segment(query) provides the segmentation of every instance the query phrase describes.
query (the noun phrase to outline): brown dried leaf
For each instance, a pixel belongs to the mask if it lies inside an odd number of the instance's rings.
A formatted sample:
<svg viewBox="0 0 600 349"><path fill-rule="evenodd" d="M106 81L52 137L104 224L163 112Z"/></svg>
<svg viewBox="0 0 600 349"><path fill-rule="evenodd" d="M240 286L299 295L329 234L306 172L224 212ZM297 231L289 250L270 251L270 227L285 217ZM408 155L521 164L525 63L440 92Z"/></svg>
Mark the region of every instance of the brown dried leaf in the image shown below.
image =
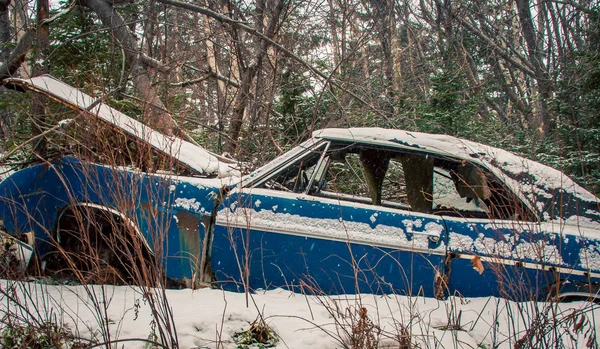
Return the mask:
<svg viewBox="0 0 600 349"><path fill-rule="evenodd" d="M582 329L586 318L585 317L584 315L581 315L581 317L579 321L575 321L573 327L573 329L576 333Z"/></svg>
<svg viewBox="0 0 600 349"><path fill-rule="evenodd" d="M472 259L472 265L474 270L476 270L479 274L483 274L484 271L484 267L479 256L475 255Z"/></svg>

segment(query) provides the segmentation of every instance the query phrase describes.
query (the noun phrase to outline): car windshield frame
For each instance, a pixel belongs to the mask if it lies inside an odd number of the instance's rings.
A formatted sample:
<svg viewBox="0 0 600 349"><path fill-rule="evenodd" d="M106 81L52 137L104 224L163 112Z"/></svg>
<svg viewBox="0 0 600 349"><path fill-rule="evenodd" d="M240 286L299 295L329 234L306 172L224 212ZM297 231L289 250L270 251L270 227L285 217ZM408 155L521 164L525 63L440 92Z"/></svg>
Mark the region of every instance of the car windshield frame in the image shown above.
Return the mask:
<svg viewBox="0 0 600 349"><path fill-rule="evenodd" d="M240 184L240 188L256 188L275 175L302 157L306 156L316 149L329 141L315 138L310 138L302 143L274 159L243 177Z"/></svg>
<svg viewBox="0 0 600 349"><path fill-rule="evenodd" d="M254 172L246 178L243 187L252 188L260 188L268 181L274 179L299 162L307 159L311 154L320 153L319 158L307 180L307 184L299 191L286 189L296 194L320 197L319 195L315 195L314 184L326 171L330 160L332 148L345 147L357 147L374 148L389 152L423 156L444 161L468 164L478 169L493 181L500 185L500 189L518 201L520 208L526 211L518 218L508 219L497 217L490 217L486 219L501 220L508 220L539 221L539 217L517 193L492 171L476 162L463 160L459 157L453 157L446 154L436 154L429 151L419 151L412 148L398 147L391 147L387 145L366 143L343 140L333 140L318 138L312 138L291 150L282 157L277 158Z"/></svg>

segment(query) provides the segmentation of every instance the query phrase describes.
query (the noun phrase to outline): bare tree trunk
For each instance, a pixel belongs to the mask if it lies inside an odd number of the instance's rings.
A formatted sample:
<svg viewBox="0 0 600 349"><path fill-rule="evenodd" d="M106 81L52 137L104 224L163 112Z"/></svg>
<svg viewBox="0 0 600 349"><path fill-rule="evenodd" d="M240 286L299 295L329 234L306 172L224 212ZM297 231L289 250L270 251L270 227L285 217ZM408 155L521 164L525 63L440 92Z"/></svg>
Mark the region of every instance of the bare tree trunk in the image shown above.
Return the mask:
<svg viewBox="0 0 600 349"><path fill-rule="evenodd" d="M336 11L333 0L328 0L329 9L328 24L329 29L331 37L333 48L333 64L337 67L341 62L341 56L340 58L341 51L340 44L337 31L338 27L337 18L335 13Z"/></svg>
<svg viewBox="0 0 600 349"><path fill-rule="evenodd" d="M46 21L49 17L49 0L37 0L37 32L35 58L35 62L33 68L33 76L38 76L49 72L47 59L49 55L49 23ZM37 94L33 101L32 112L33 117L32 122L32 134L34 137L43 133L47 123L46 116L46 111L47 97ZM43 157L47 152L47 141L45 137L41 137L34 147L34 152Z"/></svg>
<svg viewBox="0 0 600 349"><path fill-rule="evenodd" d="M7 63L10 53L9 44L11 39L10 30L9 7L11 0L0 0L0 43L2 44L2 48L0 51L0 59L3 65ZM3 109L0 113L0 139L4 140L8 139L8 133L10 129L10 113ZM1 89L0 94L6 93L6 89ZM0 147L0 151L4 151L3 147Z"/></svg>
<svg viewBox="0 0 600 349"><path fill-rule="evenodd" d="M209 73L213 73L220 77L221 74L221 70L219 66L220 61L218 51L213 42L215 37L214 32L210 25L210 17L206 17L202 19L204 30L208 34L205 40L206 50L206 56ZM218 121L219 136L224 129L224 118L226 106L227 85L224 81L217 79L216 84L217 102L215 110L215 116ZM219 141L219 146L222 144Z"/></svg>
<svg viewBox="0 0 600 349"><path fill-rule="evenodd" d="M242 71L242 78L240 82L240 88L237 93L238 93L236 98L230 125L229 134L225 150L231 154L233 154L237 149L238 145L237 141L239 137L243 123L243 119L247 103L249 99L250 89L258 68L255 64L251 67L247 68Z"/></svg>
<svg viewBox="0 0 600 349"><path fill-rule="evenodd" d="M9 14L9 6L12 0L0 0L0 43L4 44L0 52L0 60L3 62L7 60L10 53L10 49L7 44L11 41L11 32Z"/></svg>
<svg viewBox="0 0 600 349"><path fill-rule="evenodd" d="M482 86L477 73L477 69L470 54L464 46L462 41L455 40L454 45L459 63L462 68L462 70L465 74L467 83L468 83L470 92L475 95L482 95ZM486 104L485 100L478 104L477 112L483 120L487 120L489 116L487 102Z"/></svg>
<svg viewBox="0 0 600 349"><path fill-rule="evenodd" d="M83 0L82 2L97 14L105 26L109 28L114 36L120 43L123 48L126 58L131 68L131 76L137 93L144 102L144 109L145 123L158 130L168 135L173 135L178 131L178 127L169 114L160 100L150 79L147 70L142 61L142 55L138 48L138 44L135 36L121 15L109 3L102 0Z"/></svg>
<svg viewBox="0 0 600 349"><path fill-rule="evenodd" d="M29 11L28 6L28 2L24 0L12 0L9 9L13 30L14 29L17 42L21 42L23 37L25 36L29 29L29 26L27 14ZM27 61L23 61L22 65L18 67L18 73L17 75L23 78L27 78L31 76L31 67Z"/></svg>
<svg viewBox="0 0 600 349"><path fill-rule="evenodd" d="M21 38L6 60L0 66L0 81L12 76L16 73L19 68L24 61L33 43L36 38L36 34L35 30L31 29L26 32Z"/></svg>
<svg viewBox="0 0 600 349"><path fill-rule="evenodd" d="M550 97L550 83L543 60L542 52L542 48L534 27L531 13L529 0L515 0L518 12L518 15L521 26L521 31L527 45L528 59L533 67L537 88L538 97L534 96L535 106L533 113L533 119L531 124L540 139L543 139L550 129L550 115L548 111L547 101Z"/></svg>
<svg viewBox="0 0 600 349"><path fill-rule="evenodd" d="M226 145L225 150L232 154L238 149L238 140L243 123L245 110L246 110L252 85L259 69L262 69L262 63L267 51L268 43L264 41L259 40L256 44L258 51L251 66L246 67L242 65L245 60L238 56L238 61L241 75L240 84L240 88L236 97L230 126L229 135ZM270 16L264 35L272 41L276 33L279 29L278 23L285 6L287 6L285 0L278 0L275 5ZM239 39L241 36L237 29L233 28L233 34L239 56L245 51ZM257 15L259 27L263 27L264 14L265 8L265 2L257 6Z"/></svg>
<svg viewBox="0 0 600 349"><path fill-rule="evenodd" d="M392 0L386 0L382 1L370 1L375 10L373 21L378 24L378 35L383 55L383 70L385 89L386 94L388 98L389 106L386 110L389 118L393 118L395 111L393 107L396 98L395 79L396 74L394 73L395 57L392 46L395 26L394 5Z"/></svg>
<svg viewBox="0 0 600 349"><path fill-rule="evenodd" d="M387 116L374 107L360 95L346 88L331 75L325 73L317 68L282 45L266 35L252 27L247 25L245 21L239 21L206 8L177 0L155 0L159 2L200 13L245 32L261 40L265 46L273 46L280 52L298 63L312 73L321 78L326 85L330 85L343 91L350 95L361 104L369 108L374 112L386 118ZM281 0L285 2L285 6L290 6L289 1Z"/></svg>

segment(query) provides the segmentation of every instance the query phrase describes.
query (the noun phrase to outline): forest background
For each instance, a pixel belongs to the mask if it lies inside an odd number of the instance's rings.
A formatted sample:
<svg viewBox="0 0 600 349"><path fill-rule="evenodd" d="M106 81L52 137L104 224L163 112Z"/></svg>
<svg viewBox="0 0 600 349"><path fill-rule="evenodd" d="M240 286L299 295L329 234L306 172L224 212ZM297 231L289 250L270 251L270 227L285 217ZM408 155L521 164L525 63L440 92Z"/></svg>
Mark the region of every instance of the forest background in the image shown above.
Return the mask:
<svg viewBox="0 0 600 349"><path fill-rule="evenodd" d="M600 192L600 22L598 1L552 0L414 0L406 1L394 0L214 0L190 1L170 0L130 1L84 0L54 3L47 0L0 0L0 78L14 76L25 77L48 73L97 97L108 95L108 103L163 132L191 138L208 149L230 155L251 165L260 165L307 138L313 130L327 127L374 126L453 135L504 148L562 170L596 194ZM42 99L34 99L3 88L0 94L0 134L3 150L11 152L13 163L23 164L61 151L50 137L37 137L66 117ZM22 145L34 136L36 141Z"/></svg>

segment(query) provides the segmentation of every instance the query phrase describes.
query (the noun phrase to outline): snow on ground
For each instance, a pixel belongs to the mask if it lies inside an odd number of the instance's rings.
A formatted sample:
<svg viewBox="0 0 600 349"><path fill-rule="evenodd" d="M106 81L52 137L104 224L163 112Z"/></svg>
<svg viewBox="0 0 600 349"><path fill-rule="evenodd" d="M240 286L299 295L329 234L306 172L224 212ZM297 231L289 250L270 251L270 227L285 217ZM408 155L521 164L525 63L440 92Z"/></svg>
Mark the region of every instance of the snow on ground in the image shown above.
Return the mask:
<svg viewBox="0 0 600 349"><path fill-rule="evenodd" d="M595 319L600 319L600 306L584 302L565 303L552 306L546 303L518 303L496 298L451 299L444 301L427 298L390 295L384 296L365 295L307 296L279 289L250 294L247 307L245 294L211 289L185 290L166 290L167 308L172 310L180 348L236 348L233 338L236 333L248 330L260 311L266 322L281 338L275 348L342 348L350 342L350 335L353 331L358 339L361 307L366 309L366 315L374 324L371 333L380 339L380 348L399 348L397 338L409 333L412 343L422 348L514 348L517 340L525 337L528 329L536 328L545 331L540 337L548 343L536 347L546 347L559 340L567 348L585 347L599 338L600 326L595 326ZM22 317L50 318L67 325L81 336L88 338L94 335L100 341L109 339L152 338L153 318L151 308L140 289L126 286L56 286L2 280L0 284L0 318L7 324L7 314L18 314ZM118 348L144 348L145 342L122 342ZM28 309L28 313L10 303L9 296ZM153 290L154 299L163 299L161 291ZM99 319L107 319L108 326L101 328ZM534 321L534 314L542 314L536 318L542 321ZM559 326L551 326L554 318ZM362 328L371 326L366 322ZM105 305L106 312L100 309Z"/></svg>

